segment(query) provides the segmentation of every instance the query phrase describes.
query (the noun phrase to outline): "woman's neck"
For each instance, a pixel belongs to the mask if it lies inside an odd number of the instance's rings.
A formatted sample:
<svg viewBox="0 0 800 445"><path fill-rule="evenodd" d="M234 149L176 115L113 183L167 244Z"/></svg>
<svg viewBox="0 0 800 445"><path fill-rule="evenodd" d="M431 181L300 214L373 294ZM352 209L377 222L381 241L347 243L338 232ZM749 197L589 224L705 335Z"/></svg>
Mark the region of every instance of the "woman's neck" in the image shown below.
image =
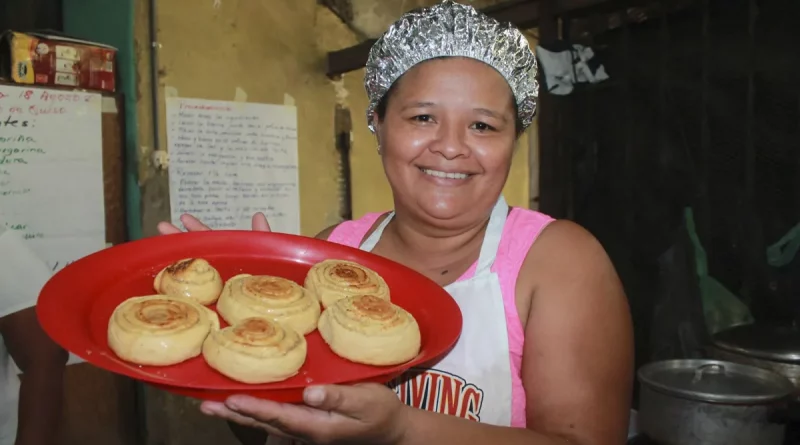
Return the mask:
<svg viewBox="0 0 800 445"><path fill-rule="evenodd" d="M477 260L490 216L469 226L449 229L436 229L401 211L399 211L387 226L379 249L381 254L396 260L423 273L441 284L452 282L465 271Z"/></svg>

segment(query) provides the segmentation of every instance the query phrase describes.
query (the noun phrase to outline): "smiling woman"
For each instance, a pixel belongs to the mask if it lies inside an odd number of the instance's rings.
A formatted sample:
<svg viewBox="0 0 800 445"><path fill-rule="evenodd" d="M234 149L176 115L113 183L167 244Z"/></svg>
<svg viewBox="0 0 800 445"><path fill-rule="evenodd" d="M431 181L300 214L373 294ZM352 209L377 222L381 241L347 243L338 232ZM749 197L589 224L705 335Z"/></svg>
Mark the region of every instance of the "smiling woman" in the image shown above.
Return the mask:
<svg viewBox="0 0 800 445"><path fill-rule="evenodd" d="M379 151L394 200L394 212L369 214L325 230L317 237L376 253L412 268L442 285L458 303L463 315L463 332L453 351L438 361L413 370L388 385L328 386L307 388L303 405L286 405L236 395L224 403L204 403L203 412L269 433L269 444L296 441L304 443L427 444L549 444L618 445L625 442L633 376L631 323L626 299L611 263L599 243L581 227L530 210L509 207L501 194L510 169L516 138L531 124L537 104L536 62L524 36L516 29L449 0L435 6L406 13L375 43L368 60L365 84L369 96L368 125L377 137ZM193 217L186 215L181 219L187 230L209 230ZM262 214L253 217L253 230L270 230ZM159 227L163 234L179 232L179 228L164 222ZM263 434L250 443L262 445Z"/></svg>
<svg viewBox="0 0 800 445"><path fill-rule="evenodd" d="M396 206L406 207L416 216L425 220L449 221L454 227L463 226L465 222L485 220L486 209L493 206L502 190L510 168L517 133L514 97L508 84L501 74L487 64L473 59L457 57L431 60L413 67L399 79L382 99L376 109L374 125L387 177L391 186Z"/></svg>

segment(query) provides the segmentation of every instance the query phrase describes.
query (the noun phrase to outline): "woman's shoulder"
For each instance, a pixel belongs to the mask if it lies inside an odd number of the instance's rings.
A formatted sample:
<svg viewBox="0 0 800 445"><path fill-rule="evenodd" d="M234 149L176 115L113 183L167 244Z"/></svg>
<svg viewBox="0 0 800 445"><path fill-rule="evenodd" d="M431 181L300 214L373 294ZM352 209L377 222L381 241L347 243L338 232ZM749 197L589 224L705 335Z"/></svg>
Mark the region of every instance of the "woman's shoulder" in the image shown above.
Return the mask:
<svg viewBox="0 0 800 445"><path fill-rule="evenodd" d="M509 217L508 223L503 235L506 255L513 258L520 263L520 274L532 279L544 270L551 270L566 267L573 269L577 267L589 268L604 267L608 260L603 248L597 239L587 230L573 221L554 218L544 213L528 209L514 208Z"/></svg>
<svg viewBox="0 0 800 445"><path fill-rule="evenodd" d="M385 212L368 213L357 219L343 221L330 226L318 233L315 238L348 245L360 243L365 237L369 235L380 222L387 213Z"/></svg>
<svg viewBox="0 0 800 445"><path fill-rule="evenodd" d="M532 271L553 270L566 267L573 271L582 269L586 272L596 269L607 269L610 261L601 243L586 229L572 220L552 219L541 232L536 242L532 245L527 253L524 268Z"/></svg>
<svg viewBox="0 0 800 445"><path fill-rule="evenodd" d="M507 219L506 231L517 232L528 230L539 232L556 220L549 215L535 210L519 207L512 207Z"/></svg>
<svg viewBox="0 0 800 445"><path fill-rule="evenodd" d="M500 248L500 254L505 256L513 263L518 263L522 261L535 242L541 234L555 219L543 213L534 210L517 207L512 207L509 213L503 229Z"/></svg>
<svg viewBox="0 0 800 445"><path fill-rule="evenodd" d="M509 215L504 235L509 235L518 242L520 236L526 237L532 241L541 238L543 243L557 245L569 244L573 247L580 245L584 247L592 247L598 242L591 233L575 222L563 219L557 219L547 214L535 210L517 207L513 207Z"/></svg>
<svg viewBox="0 0 800 445"><path fill-rule="evenodd" d="M340 222L330 226L324 229L317 234L316 233L315 238L325 240L327 240L330 236L340 225L352 221L350 220L346 220L341 222Z"/></svg>

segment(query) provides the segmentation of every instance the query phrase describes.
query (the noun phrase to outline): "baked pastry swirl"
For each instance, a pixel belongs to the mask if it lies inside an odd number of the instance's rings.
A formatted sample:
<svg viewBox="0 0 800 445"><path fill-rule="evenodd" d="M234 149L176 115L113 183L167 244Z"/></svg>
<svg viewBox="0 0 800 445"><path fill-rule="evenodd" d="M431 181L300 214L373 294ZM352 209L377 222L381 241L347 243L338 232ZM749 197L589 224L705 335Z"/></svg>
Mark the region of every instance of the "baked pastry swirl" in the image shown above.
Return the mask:
<svg viewBox="0 0 800 445"><path fill-rule="evenodd" d="M335 354L351 361L370 365L383 366L398 364L411 360L418 354L421 347L421 334L417 321L409 312L386 300L372 295L358 295L339 300L323 312L318 323L318 329L322 337Z"/></svg>
<svg viewBox="0 0 800 445"><path fill-rule="evenodd" d="M293 281L283 278L274 276L241 274L233 277L226 282L217 304L217 312L231 325L250 317L266 317L294 330L303 335L310 333L316 328L321 309L317 300L302 287Z"/></svg>
<svg viewBox="0 0 800 445"><path fill-rule="evenodd" d="M163 295L151 295L130 298L116 307L109 320L107 338L110 349L123 360L142 365L165 366L176 364L200 355L203 342L211 331L220 329L219 318L215 312L188 298Z"/></svg>
<svg viewBox="0 0 800 445"><path fill-rule="evenodd" d="M223 282L218 271L205 260L198 258L191 258L178 261L168 266L159 272L155 278L154 283L155 291L161 294L191 298L204 305L212 304L217 300L223 287Z"/></svg>
<svg viewBox="0 0 800 445"><path fill-rule="evenodd" d="M307 354L307 344L304 336L273 321L262 317L253 317L242 320L231 326L212 332L204 342L202 350L204 358L211 367L227 377L243 383L256 384L281 381L295 375L305 362Z"/></svg>
<svg viewBox="0 0 800 445"><path fill-rule="evenodd" d="M340 299L354 295L370 295L390 301L390 293L387 284L379 274L372 270L354 262L342 260L330 259L318 263L311 267L305 279L304 286L315 295L325 309Z"/></svg>

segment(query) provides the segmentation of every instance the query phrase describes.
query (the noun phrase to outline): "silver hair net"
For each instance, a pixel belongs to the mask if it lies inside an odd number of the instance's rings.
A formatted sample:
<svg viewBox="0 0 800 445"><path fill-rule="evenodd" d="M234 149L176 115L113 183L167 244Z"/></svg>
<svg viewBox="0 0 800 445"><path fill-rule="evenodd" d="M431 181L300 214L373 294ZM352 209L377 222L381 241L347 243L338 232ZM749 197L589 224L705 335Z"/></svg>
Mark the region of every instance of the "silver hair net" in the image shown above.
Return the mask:
<svg viewBox="0 0 800 445"><path fill-rule="evenodd" d="M408 12L390 26L371 48L366 66L365 87L370 101L367 111L368 125L371 131L375 131L372 120L373 114L379 102L398 78L415 65L434 58L459 56L479 60L496 69L507 81L514 95L518 108L518 117L525 129L530 125L535 114L538 85L536 81L537 62L525 36L516 28L508 23L502 23L477 11L473 7L446 0L434 6Z"/></svg>

